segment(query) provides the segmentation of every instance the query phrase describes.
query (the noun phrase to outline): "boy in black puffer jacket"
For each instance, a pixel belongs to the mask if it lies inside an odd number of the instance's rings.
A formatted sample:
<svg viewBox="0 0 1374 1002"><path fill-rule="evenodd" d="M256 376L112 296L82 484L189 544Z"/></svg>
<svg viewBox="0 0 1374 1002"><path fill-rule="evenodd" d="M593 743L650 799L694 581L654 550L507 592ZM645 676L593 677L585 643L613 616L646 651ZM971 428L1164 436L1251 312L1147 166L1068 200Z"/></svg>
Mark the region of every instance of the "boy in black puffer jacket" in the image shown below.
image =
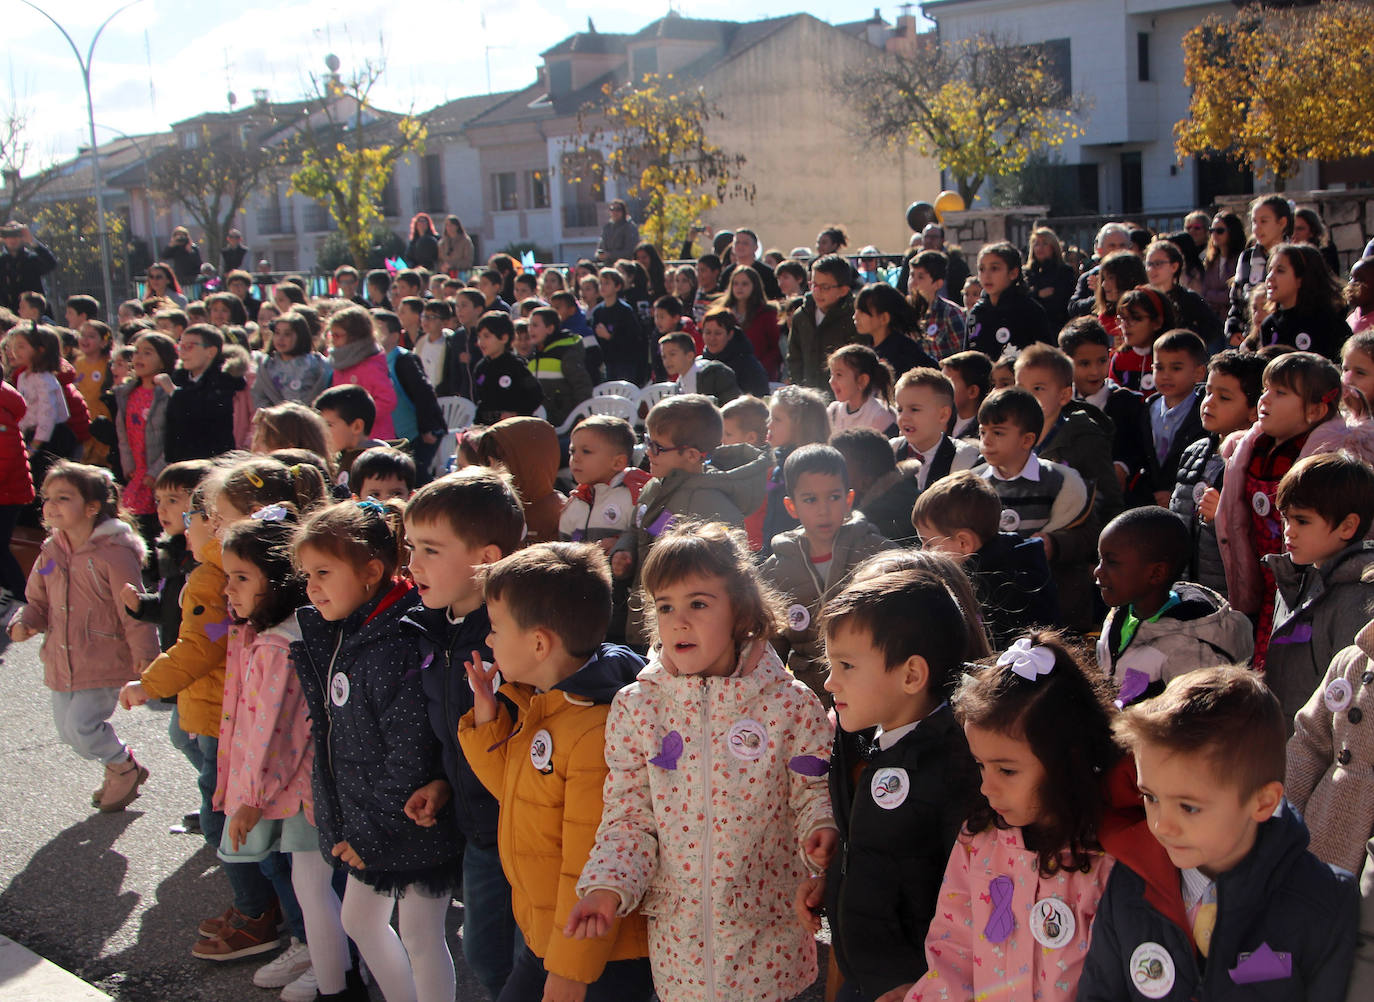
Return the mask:
<svg viewBox="0 0 1374 1002"><path fill-rule="evenodd" d="M897 571L850 585L827 605L820 620L832 669L825 687L834 697L839 726L828 773L832 807L842 842L825 875L807 880L798 890L795 907L802 924L816 932L822 902L829 917L835 959L844 978L844 997L873 999L899 988L906 991L926 973L925 936L934 913L946 863L966 813L968 795L977 787L977 770L948 702L948 691L969 651L964 614L941 582L920 571Z"/></svg>

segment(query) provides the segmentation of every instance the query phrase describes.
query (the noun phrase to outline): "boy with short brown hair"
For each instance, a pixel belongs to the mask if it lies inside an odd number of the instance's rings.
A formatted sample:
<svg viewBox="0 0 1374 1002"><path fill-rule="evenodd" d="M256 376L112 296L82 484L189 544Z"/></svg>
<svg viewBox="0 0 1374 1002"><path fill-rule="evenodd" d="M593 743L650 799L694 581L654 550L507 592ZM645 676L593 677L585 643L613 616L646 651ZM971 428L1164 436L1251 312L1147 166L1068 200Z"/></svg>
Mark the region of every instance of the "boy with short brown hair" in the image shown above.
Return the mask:
<svg viewBox="0 0 1374 1002"><path fill-rule="evenodd" d="M1174 679L1160 695L1127 708L1115 722L1116 737L1134 755L1137 784L1144 801L1144 818L1131 825L1103 826L1102 845L1117 861L1099 904L1078 990L1079 1002L1103 1002L1141 996L1154 999L1344 999L1356 939L1357 892L1350 874L1323 864L1307 850L1308 834L1302 819L1284 802L1285 728L1281 706L1258 675L1239 666L1197 670ZM1118 807L1139 804L1123 790L1116 790Z"/></svg>

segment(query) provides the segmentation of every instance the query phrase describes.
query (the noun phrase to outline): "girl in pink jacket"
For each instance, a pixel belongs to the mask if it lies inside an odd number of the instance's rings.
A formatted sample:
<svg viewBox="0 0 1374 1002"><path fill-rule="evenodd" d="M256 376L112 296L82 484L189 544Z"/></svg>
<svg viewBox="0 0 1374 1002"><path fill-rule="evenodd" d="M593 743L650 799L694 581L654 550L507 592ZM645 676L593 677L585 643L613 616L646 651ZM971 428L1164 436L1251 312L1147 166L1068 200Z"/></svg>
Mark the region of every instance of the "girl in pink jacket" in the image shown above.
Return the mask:
<svg viewBox="0 0 1374 1002"><path fill-rule="evenodd" d="M319 853L311 786L314 752L306 703L289 656L290 643L302 639L294 611L308 601L290 562L290 542L296 526L294 508L274 503L223 530L222 559L230 617L214 808L228 816L220 846L220 855L245 863L244 854L262 857L258 864L274 886L293 937L288 950L254 978L259 987L282 987L314 966L316 980L325 994L344 990L350 961L340 917L340 903L331 886L332 870Z"/></svg>
<svg viewBox="0 0 1374 1002"><path fill-rule="evenodd" d="M1122 755L1111 734L1111 708L1100 677L1080 664L1052 633L1019 638L995 663L964 677L952 701L982 775L982 798L952 851L926 941L928 973L906 996L908 1002L987 1000L1074 1000L1093 922L1113 861L1102 853L1097 836L1104 811L1102 779Z"/></svg>
<svg viewBox="0 0 1374 1002"><path fill-rule="evenodd" d="M155 624L136 621L118 598L126 584L141 584L141 568L147 553L142 537L122 518L119 489L108 470L60 460L51 467L42 483L42 516L49 531L25 587L28 604L9 623L9 637L19 643L39 633L46 633L40 653L60 738L81 756L104 763L104 781L92 796L92 804L104 812L122 811L137 795L150 773L138 763L109 722L123 684L133 678L160 652Z"/></svg>
<svg viewBox="0 0 1374 1002"><path fill-rule="evenodd" d="M655 989L662 1002L777 1002L797 996L816 979L815 940L792 918L791 890L810 868L822 872L838 844L825 781L833 733L817 696L787 672L767 642L777 633L781 617L756 573L744 535L717 523L683 525L658 537L641 572L644 592L656 615L657 654L634 682L615 697L606 726L607 779L602 819L565 932L576 937L605 935L612 918L639 909L647 918Z"/></svg>
<svg viewBox="0 0 1374 1002"><path fill-rule="evenodd" d="M362 386L371 396L376 407L376 417L370 435L383 440L390 440L396 437L392 414L398 402L385 356L376 338L371 315L361 307L349 307L332 315L330 319L331 363L333 370L331 386L354 384Z"/></svg>

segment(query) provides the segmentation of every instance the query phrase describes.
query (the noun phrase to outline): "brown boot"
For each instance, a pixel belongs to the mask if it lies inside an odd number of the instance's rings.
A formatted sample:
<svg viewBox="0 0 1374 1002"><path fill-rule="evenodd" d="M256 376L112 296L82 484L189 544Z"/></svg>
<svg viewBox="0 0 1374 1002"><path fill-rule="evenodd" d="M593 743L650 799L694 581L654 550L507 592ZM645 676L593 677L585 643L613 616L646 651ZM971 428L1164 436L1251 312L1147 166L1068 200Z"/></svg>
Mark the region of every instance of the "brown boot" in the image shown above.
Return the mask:
<svg viewBox="0 0 1374 1002"><path fill-rule="evenodd" d="M130 751L128 760L107 764L106 769L106 781L98 807L101 812L109 813L121 811L139 795L139 787L150 777L147 769L138 764Z"/></svg>

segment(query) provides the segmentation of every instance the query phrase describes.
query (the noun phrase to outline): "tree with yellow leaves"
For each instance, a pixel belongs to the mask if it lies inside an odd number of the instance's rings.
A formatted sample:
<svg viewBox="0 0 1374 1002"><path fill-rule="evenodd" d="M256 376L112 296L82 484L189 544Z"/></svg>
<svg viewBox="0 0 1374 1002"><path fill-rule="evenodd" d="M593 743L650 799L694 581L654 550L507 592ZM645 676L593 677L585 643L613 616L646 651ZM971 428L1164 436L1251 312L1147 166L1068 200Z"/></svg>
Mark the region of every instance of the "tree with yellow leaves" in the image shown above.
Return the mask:
<svg viewBox="0 0 1374 1002"><path fill-rule="evenodd" d="M345 81L335 73L315 79L316 97L286 155L296 157L299 164L291 174L289 194L299 193L326 205L345 240L357 267L365 267L373 226L382 220L381 195L397 161L409 154L422 154L428 130L423 116L386 114L370 106L369 95L385 71L382 64L369 61Z"/></svg>
<svg viewBox="0 0 1374 1002"><path fill-rule="evenodd" d="M970 205L987 178L1014 176L1034 154L1042 154L1084 133L1079 120L1086 104L1065 89L1053 53L1043 46L1022 45L988 33L954 41L927 40L911 55L887 54L845 72L836 84L843 99L853 109L852 126L860 140L892 148L912 146L950 173L965 204Z"/></svg>
<svg viewBox="0 0 1374 1002"><path fill-rule="evenodd" d="M638 83L615 88L608 83L602 87L603 100L589 104L579 112L579 154L603 145L609 150L603 167L593 167L627 179L627 195L648 200L640 227L642 235L661 249L676 248L702 213L714 207L729 193L752 202L754 189L740 178L746 158L721 149L707 139L707 124L722 115L718 107L707 99L702 88L679 88L671 74L661 77L650 73Z"/></svg>
<svg viewBox="0 0 1374 1002"><path fill-rule="evenodd" d="M1247 6L1228 19L1213 15L1184 36L1185 82L1193 90L1188 117L1174 125L1178 156L1225 157L1253 169L1257 177L1270 176L1276 187L1305 160L1354 158L1374 153L1374 8L1340 0L1313 7L1281 10Z"/></svg>

